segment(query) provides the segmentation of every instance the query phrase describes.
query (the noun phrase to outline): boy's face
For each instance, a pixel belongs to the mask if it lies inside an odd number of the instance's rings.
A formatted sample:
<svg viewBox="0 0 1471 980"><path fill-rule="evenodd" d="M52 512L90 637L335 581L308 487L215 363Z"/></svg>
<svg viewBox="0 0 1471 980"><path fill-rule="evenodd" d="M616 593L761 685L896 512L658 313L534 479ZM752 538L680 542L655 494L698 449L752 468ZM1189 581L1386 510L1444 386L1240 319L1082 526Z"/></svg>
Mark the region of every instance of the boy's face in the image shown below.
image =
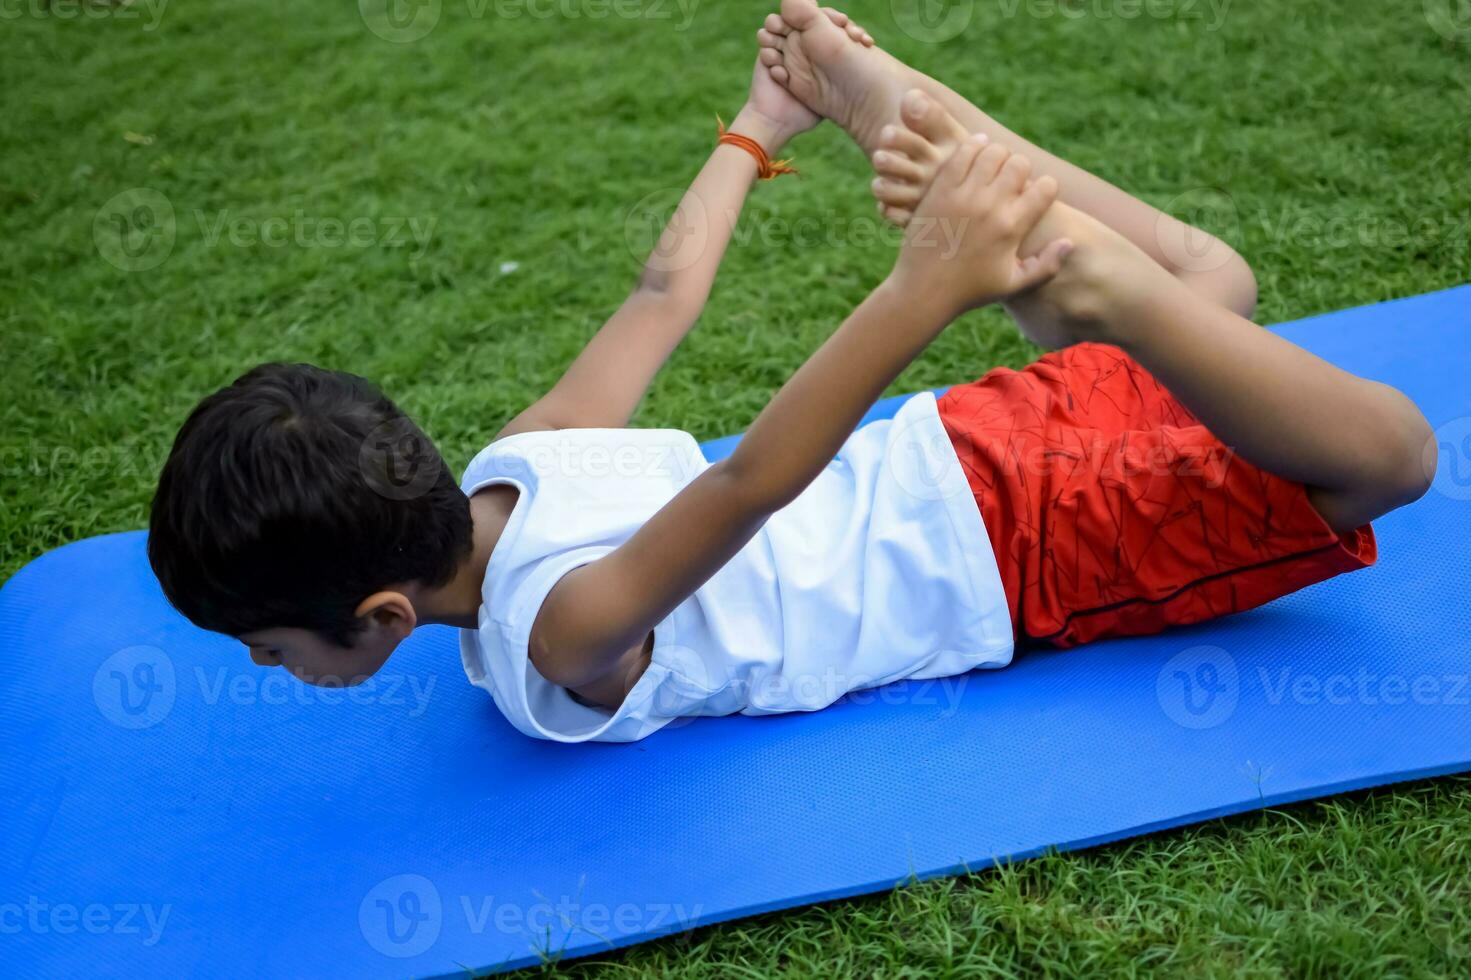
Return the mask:
<svg viewBox="0 0 1471 980"><path fill-rule="evenodd" d="M370 629L358 634L352 647L339 646L309 630L297 628L274 628L244 635L239 638L248 646L252 660L258 665L268 667L283 667L304 683L324 687L350 687L361 683L378 671L392 653L401 638L384 631Z"/></svg>

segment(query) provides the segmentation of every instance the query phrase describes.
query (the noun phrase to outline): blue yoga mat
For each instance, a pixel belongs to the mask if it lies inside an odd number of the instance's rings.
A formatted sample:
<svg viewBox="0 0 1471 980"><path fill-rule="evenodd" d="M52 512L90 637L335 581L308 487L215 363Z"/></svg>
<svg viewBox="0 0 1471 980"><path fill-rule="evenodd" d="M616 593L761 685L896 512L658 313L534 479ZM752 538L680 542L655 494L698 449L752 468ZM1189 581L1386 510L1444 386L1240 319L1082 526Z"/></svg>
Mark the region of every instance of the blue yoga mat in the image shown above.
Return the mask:
<svg viewBox="0 0 1471 980"><path fill-rule="evenodd" d="M169 610L147 568L141 533L86 540L38 558L0 590L0 976L451 976L603 950L734 917L889 888L906 879L961 872L1052 848L1082 847L1267 805L1471 768L1471 616L1471 287L1287 324L1281 332L1351 370L1403 387L1439 428L1445 463L1427 499L1381 522L1381 563L1238 617L1149 639L1025 656L1007 670L869 691L815 715L693 720L634 745L559 746L519 736L463 677L452 630L421 631L370 685L347 692L318 692L252 666L236 643L196 631Z"/></svg>

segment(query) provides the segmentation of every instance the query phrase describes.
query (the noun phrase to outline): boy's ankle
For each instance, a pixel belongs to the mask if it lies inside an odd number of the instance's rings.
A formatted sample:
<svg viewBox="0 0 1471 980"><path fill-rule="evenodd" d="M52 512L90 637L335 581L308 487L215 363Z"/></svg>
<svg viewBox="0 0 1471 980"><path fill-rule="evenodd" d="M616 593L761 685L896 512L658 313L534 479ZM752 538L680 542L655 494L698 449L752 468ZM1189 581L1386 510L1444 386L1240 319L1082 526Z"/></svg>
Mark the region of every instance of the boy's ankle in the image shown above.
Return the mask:
<svg viewBox="0 0 1471 980"><path fill-rule="evenodd" d="M1123 236L1090 220L1090 234L1083 235L1063 272L1072 281L1059 291L1057 300L1061 313L1080 330L1086 331L1097 342L1126 347L1151 308L1173 291L1187 288L1178 279Z"/></svg>

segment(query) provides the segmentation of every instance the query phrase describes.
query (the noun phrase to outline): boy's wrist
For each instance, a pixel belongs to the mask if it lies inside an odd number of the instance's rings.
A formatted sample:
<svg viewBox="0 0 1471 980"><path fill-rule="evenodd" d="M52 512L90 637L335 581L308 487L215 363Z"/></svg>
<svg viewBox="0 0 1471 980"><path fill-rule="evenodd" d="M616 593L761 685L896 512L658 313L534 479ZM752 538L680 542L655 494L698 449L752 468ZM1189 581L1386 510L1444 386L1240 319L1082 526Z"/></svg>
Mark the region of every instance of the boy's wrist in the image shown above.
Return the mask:
<svg viewBox="0 0 1471 980"><path fill-rule="evenodd" d="M728 131L755 140L773 158L779 155L794 134L782 123L758 111L748 103L743 107L729 126Z"/></svg>
<svg viewBox="0 0 1471 980"><path fill-rule="evenodd" d="M965 307L949 296L945 290L934 288L933 284L921 281L910 272L897 268L892 270L875 291L875 296L905 310L907 318L917 322L930 323L946 326L966 312Z"/></svg>

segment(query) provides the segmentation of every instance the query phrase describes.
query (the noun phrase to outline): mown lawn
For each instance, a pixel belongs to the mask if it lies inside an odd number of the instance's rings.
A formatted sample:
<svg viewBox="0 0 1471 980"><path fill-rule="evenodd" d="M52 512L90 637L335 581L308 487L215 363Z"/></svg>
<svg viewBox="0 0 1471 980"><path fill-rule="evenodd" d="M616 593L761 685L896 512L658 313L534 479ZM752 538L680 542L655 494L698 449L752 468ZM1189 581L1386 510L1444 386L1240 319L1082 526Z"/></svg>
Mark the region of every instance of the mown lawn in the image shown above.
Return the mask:
<svg viewBox="0 0 1471 980"><path fill-rule="evenodd" d="M121 7L62 0L14 0L0 8L0 325L0 576L64 541L143 525L154 478L178 423L199 397L260 360L307 360L372 376L429 430L456 466L547 385L631 286L653 215L665 213L710 146L715 112L730 116L741 102L764 3L703 0L422 0L434 27L376 17L383 0L282 3L271 0L143 0ZM863 0L851 9L894 52L942 78L1024 133L1159 205L1190 215L1233 242L1257 267L1267 322L1471 281L1471 19L1458 0L1381 4L1358 0L950 0ZM1208 975L1453 975L1471 968L1471 781L1450 779L1225 821L1077 855L724 926L562 968L572 973L647 976L1099 974L1164 969ZM824 129L793 147L805 175L759 189L704 319L649 396L639 422L687 428L703 439L737 430L882 274L894 252L867 199L865 163L840 133ZM1019 366L1035 354L995 313L978 313L950 330L895 386L906 391L969 378L996 364Z"/></svg>

